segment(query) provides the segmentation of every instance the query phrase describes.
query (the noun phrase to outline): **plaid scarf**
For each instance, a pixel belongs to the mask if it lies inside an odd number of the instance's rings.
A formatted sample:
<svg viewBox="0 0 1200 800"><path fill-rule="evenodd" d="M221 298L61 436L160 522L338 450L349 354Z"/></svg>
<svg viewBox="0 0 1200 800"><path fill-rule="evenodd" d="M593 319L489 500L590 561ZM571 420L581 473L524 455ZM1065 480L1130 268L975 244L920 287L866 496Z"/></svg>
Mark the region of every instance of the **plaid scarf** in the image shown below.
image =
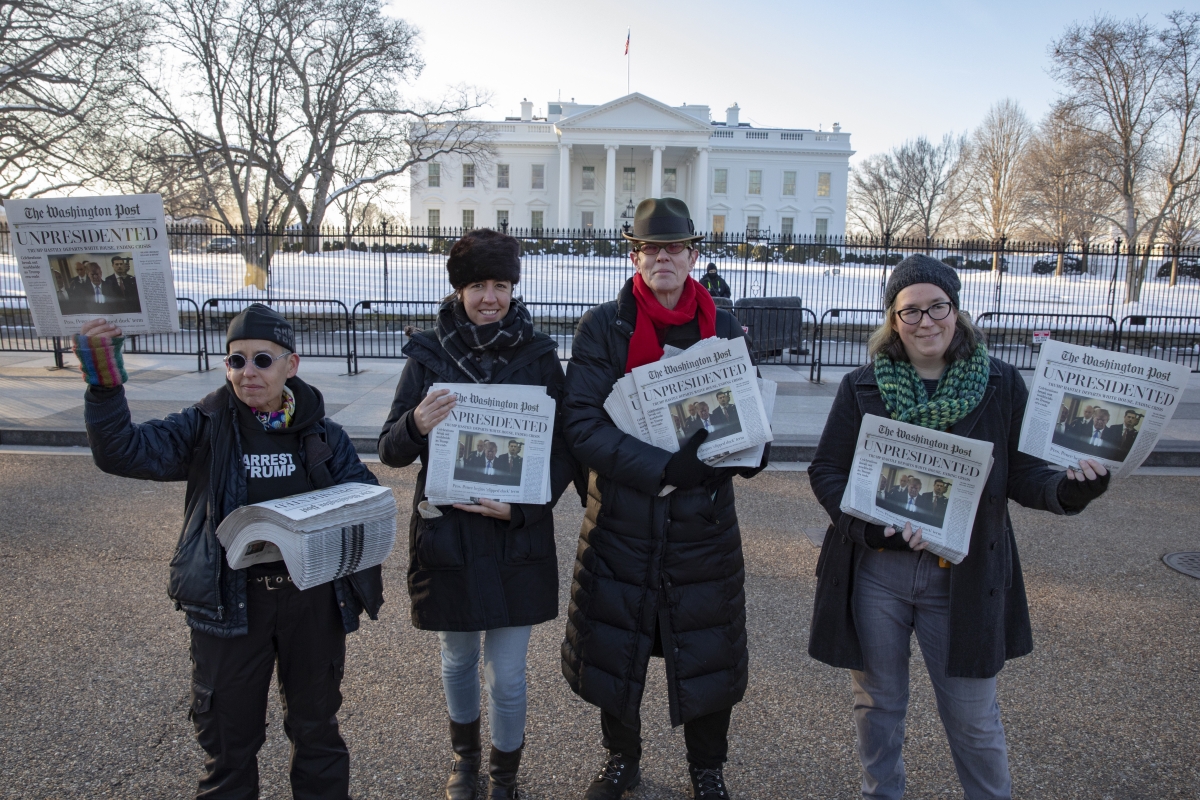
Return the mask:
<svg viewBox="0 0 1200 800"><path fill-rule="evenodd" d="M911 363L894 361L882 353L876 355L874 362L875 377L888 411L893 419L927 428L945 431L972 412L982 399L988 380L990 365L986 347L980 343L970 358L954 362L944 371L933 397L929 397L924 385Z"/></svg>
<svg viewBox="0 0 1200 800"><path fill-rule="evenodd" d="M490 383L496 366L508 364L516 349L533 339L534 331L530 313L520 300L513 299L505 317L498 321L480 326L471 322L461 301L456 297L446 299L439 310L436 325L436 335L443 348L463 371L477 383Z"/></svg>

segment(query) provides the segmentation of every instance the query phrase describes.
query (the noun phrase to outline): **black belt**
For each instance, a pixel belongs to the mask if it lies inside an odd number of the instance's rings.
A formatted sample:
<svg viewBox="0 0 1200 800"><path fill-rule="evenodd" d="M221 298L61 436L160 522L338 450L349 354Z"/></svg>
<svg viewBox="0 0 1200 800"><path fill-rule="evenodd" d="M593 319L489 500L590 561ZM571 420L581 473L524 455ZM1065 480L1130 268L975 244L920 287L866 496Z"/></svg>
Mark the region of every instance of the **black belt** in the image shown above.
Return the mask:
<svg viewBox="0 0 1200 800"><path fill-rule="evenodd" d="M265 588L272 591L284 588L285 585L292 584L292 580L290 575L282 574L266 575L254 578L254 581L263 584Z"/></svg>

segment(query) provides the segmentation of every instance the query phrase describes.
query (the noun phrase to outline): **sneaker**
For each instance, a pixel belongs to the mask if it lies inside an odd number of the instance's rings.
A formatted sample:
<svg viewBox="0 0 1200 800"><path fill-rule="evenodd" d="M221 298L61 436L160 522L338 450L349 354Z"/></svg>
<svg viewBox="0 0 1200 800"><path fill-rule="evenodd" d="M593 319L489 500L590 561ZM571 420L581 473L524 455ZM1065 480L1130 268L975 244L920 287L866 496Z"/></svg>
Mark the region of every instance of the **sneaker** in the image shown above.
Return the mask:
<svg viewBox="0 0 1200 800"><path fill-rule="evenodd" d="M640 784L640 770L638 762L628 759L622 753L611 753L609 758L601 768L597 776L590 785L585 795L585 800L617 800Z"/></svg>
<svg viewBox="0 0 1200 800"><path fill-rule="evenodd" d="M689 764L689 772L693 787L693 796L695 800L730 800L730 796L724 782L722 768L708 769L699 769Z"/></svg>

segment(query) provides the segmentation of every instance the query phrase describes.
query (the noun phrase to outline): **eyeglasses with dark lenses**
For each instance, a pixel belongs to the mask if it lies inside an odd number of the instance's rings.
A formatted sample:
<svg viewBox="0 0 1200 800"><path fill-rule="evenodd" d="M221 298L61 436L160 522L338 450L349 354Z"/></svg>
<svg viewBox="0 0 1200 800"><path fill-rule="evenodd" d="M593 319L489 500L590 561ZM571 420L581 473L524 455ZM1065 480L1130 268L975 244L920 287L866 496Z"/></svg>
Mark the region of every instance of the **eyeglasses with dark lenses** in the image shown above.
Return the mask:
<svg viewBox="0 0 1200 800"><path fill-rule="evenodd" d="M636 250L647 255L654 256L664 249L671 255L677 255L690 248L686 242L673 242L664 245L652 244L642 244Z"/></svg>
<svg viewBox="0 0 1200 800"><path fill-rule="evenodd" d="M954 306L948 302L940 302L932 305L928 308L922 309L912 307L901 309L896 312L901 321L909 325L916 325L920 323L923 316L927 314L932 320L939 321L946 319Z"/></svg>
<svg viewBox="0 0 1200 800"><path fill-rule="evenodd" d="M286 351L276 356L266 352L261 352L254 355L252 361L256 369L261 370L266 370L273 366L275 361L291 354L291 351ZM241 354L236 353L227 356L224 360L224 362L228 368L237 371L243 370L246 367L247 361L246 357Z"/></svg>

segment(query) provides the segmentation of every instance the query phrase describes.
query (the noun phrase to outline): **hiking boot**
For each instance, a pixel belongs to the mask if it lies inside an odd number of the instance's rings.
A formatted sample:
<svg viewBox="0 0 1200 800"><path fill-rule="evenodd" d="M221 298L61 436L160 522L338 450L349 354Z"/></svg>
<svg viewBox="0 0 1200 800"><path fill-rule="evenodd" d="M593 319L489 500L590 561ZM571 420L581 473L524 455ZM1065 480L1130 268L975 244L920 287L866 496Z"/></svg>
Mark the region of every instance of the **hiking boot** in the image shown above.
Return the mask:
<svg viewBox="0 0 1200 800"><path fill-rule="evenodd" d="M618 800L638 786L640 782L640 770L638 762L627 758L622 753L612 753L590 785L585 795L585 800Z"/></svg>
<svg viewBox="0 0 1200 800"><path fill-rule="evenodd" d="M731 800L724 783L722 768L708 769L701 769L689 764L689 772L693 788L693 794L694 800Z"/></svg>

